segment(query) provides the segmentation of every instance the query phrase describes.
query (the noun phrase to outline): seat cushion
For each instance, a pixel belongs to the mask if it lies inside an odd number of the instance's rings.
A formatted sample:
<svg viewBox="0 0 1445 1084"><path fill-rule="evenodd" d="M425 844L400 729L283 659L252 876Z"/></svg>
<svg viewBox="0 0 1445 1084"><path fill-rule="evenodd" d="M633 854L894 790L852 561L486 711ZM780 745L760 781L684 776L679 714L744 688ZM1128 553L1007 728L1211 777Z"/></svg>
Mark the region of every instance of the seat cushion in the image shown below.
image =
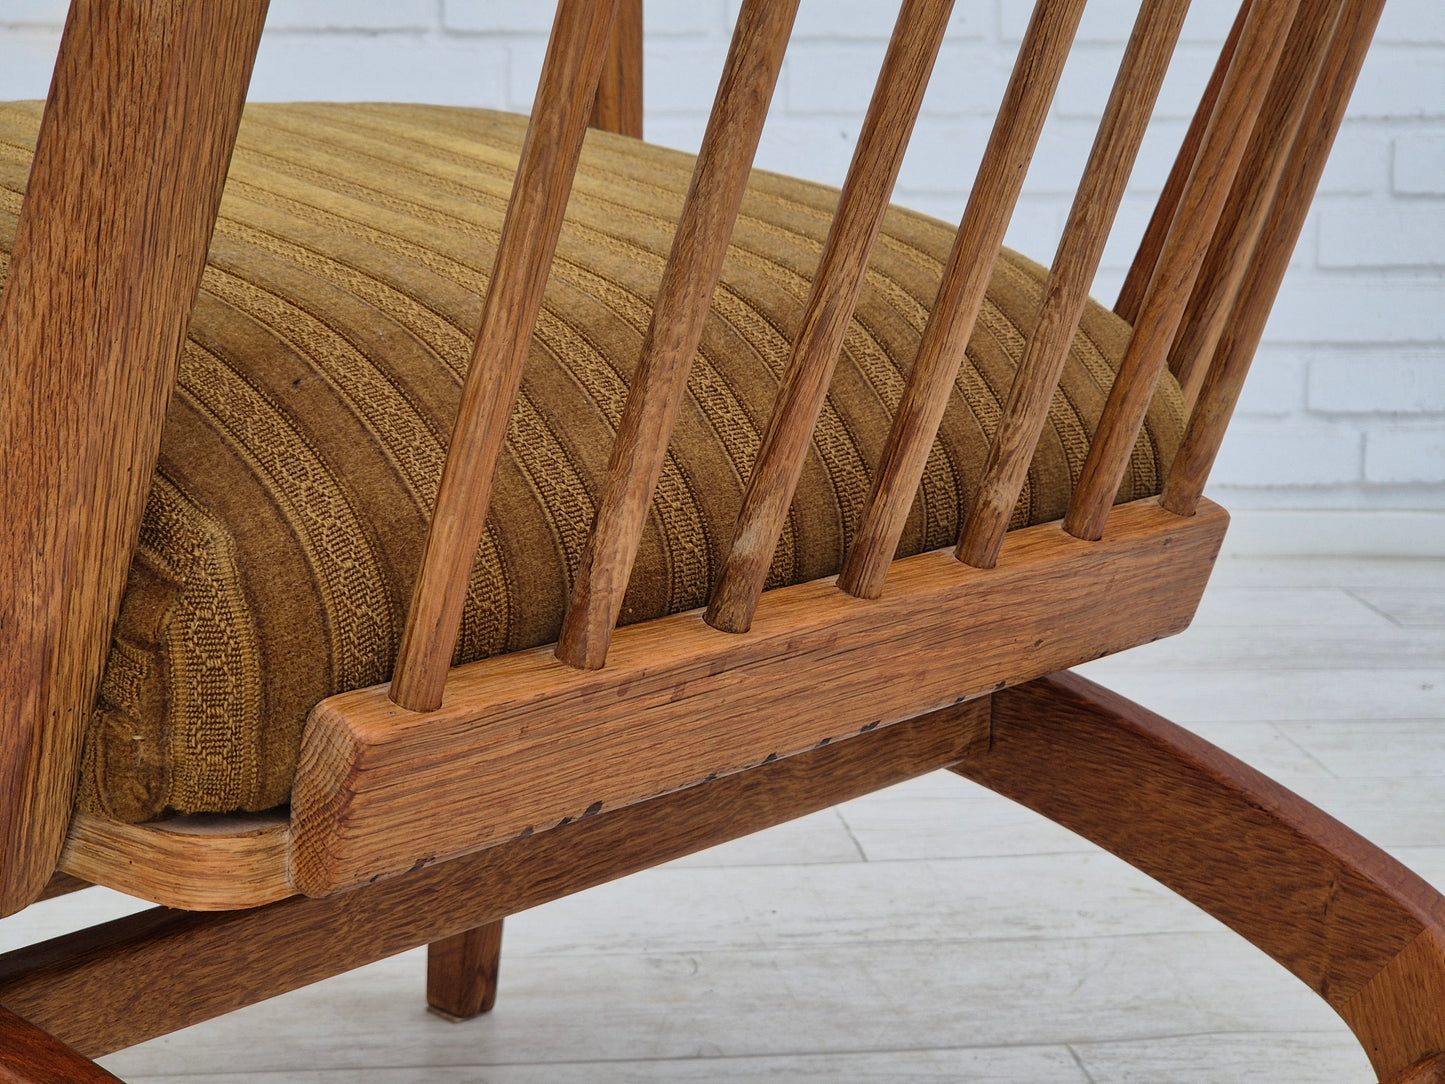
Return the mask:
<svg viewBox="0 0 1445 1084"><path fill-rule="evenodd" d="M266 809L288 801L302 726L310 707L331 693L386 680L392 665L524 131L525 117L475 110L393 105L256 105L247 110L171 405L141 535L87 742L80 801L84 810L134 822L164 813ZM689 155L606 134L590 134L534 339L467 602L458 662L555 641L693 161ZM759 171L745 200L621 618L634 622L702 605L725 546L838 195L829 188ZM889 214L769 579L772 586L835 574L852 533L952 242L950 226L898 208ZM903 556L952 543L1042 294L1043 268L1008 251L998 267L898 553ZM1102 306L1088 306L1013 525L1061 517L1130 329ZM0 247L9 248L39 117L34 103L0 107ZM1133 457L1120 499L1152 495L1180 437L1179 389L1166 379Z"/></svg>

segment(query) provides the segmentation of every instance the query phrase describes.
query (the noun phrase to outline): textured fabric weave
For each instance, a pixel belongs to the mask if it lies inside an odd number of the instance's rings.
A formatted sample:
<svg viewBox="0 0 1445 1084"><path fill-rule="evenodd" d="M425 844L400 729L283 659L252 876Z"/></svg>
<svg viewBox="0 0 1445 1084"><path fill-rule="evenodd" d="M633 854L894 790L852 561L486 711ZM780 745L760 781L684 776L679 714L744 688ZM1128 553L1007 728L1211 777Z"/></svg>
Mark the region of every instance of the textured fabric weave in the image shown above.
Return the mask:
<svg viewBox="0 0 1445 1084"><path fill-rule="evenodd" d="M80 801L85 809L133 822L167 811L261 810L287 801L306 712L326 695L388 678L524 131L525 118L482 111L387 105L267 105L248 108L183 359L137 553L87 743ZM690 156L595 132L589 136L468 596L459 661L555 641L693 161ZM731 527L837 198L836 190L759 172L746 199L633 576L622 620L637 621L703 605ZM899 209L889 215L773 567L771 586L834 574L851 536L953 237L948 226ZM1009 252L1001 261L899 550L901 556L952 543L1042 294L1043 269ZM1090 304L1013 524L1036 523L1061 516L1130 330L1121 320ZM0 105L0 247L8 252L40 114L38 104ZM1132 460L1120 499L1152 494L1180 436L1178 388L1166 380Z"/></svg>

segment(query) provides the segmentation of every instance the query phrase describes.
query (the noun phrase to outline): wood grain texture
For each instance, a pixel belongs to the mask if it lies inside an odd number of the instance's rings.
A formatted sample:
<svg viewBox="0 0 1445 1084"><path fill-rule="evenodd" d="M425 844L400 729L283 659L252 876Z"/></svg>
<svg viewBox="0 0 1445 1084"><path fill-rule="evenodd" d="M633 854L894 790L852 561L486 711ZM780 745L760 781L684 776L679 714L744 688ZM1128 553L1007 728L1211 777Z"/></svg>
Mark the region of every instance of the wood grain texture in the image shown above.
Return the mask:
<svg viewBox="0 0 1445 1084"><path fill-rule="evenodd" d="M747 631L759 600L853 313L953 5L953 0L906 0L902 5L804 310L775 404L747 485L727 553L704 618L712 627L737 634Z"/></svg>
<svg viewBox="0 0 1445 1084"><path fill-rule="evenodd" d="M0 448L8 449L0 490L8 526L0 535L0 627L6 631L0 671L0 914L11 914L37 897L56 866L73 799L83 731L93 703L139 528L185 329L200 277L266 7L266 0L225 0L205 7L171 0L89 0L72 4L18 224L0 315Z"/></svg>
<svg viewBox="0 0 1445 1084"><path fill-rule="evenodd" d="M953 763L987 745L989 718L987 701L974 701L624 809L325 900L294 898L258 909L204 914L155 909L0 956L0 1001L93 1058L427 943L431 943L563 896L839 803Z"/></svg>
<svg viewBox="0 0 1445 1084"><path fill-rule="evenodd" d="M399 650L391 692L397 703L413 710L433 710L439 703L459 632L466 587L484 529L496 467L520 385L523 366L543 296L590 115L618 0L560 0L497 252L479 328Z"/></svg>
<svg viewBox="0 0 1445 1084"><path fill-rule="evenodd" d="M1445 965L1440 938L1445 931L1445 899L1418 876L1351 830L1244 763L1147 710L1077 676L1061 673L995 696L990 752L960 763L954 770L1045 815L1105 848L1198 905L1269 954L1338 1011L1362 1041L1377 1072L1386 1078L1445 1047Z"/></svg>
<svg viewBox="0 0 1445 1084"><path fill-rule="evenodd" d="M1131 324L1136 323L1139 310L1153 277L1156 266L1205 135L1214 115L1219 95L1232 64L1239 40L1255 0L1243 0L1185 136L1114 306L1115 313Z"/></svg>
<svg viewBox="0 0 1445 1084"><path fill-rule="evenodd" d="M1349 1000L1336 1007L1361 1042L1382 1080L1407 1070L1421 1080L1434 1083L1445 1079L1440 1073L1445 1067L1445 920L1438 916Z"/></svg>
<svg viewBox="0 0 1445 1084"><path fill-rule="evenodd" d="M0 1084L119 1084L119 1079L12 1012L0 1006Z"/></svg>
<svg viewBox="0 0 1445 1084"><path fill-rule="evenodd" d="M562 666L546 647L485 660L454 669L440 711L410 714L388 700L385 686L335 696L317 705L308 722L293 800L293 877L300 890L317 896L550 827L890 723L1179 631L1188 624L1222 539L1228 516L1219 508L1184 522L1147 500L1120 507L1108 541L1082 544L1051 523L1011 533L998 569L988 573L962 566L941 550L896 562L885 598L865 603L836 591L827 579L768 592L747 635L721 635L703 625L696 611L626 627L618 632L607 669L585 673Z"/></svg>
<svg viewBox="0 0 1445 1084"><path fill-rule="evenodd" d="M1052 266L1037 324L1029 337L1003 409L975 499L965 518L956 553L959 560L979 568L993 568L1040 436L1113 223L1188 8L1187 0L1145 0L1135 25Z"/></svg>
<svg viewBox="0 0 1445 1084"><path fill-rule="evenodd" d="M491 1011L496 1002L504 920L498 919L428 945L427 1003L430 1012L456 1022L463 1021Z"/></svg>
<svg viewBox="0 0 1445 1084"><path fill-rule="evenodd" d="M639 139L643 138L644 124L644 65L643 0L619 0L610 40L599 83L590 126Z"/></svg>
<svg viewBox="0 0 1445 1084"><path fill-rule="evenodd" d="M1388 1080L1383 1084L1445 1084L1445 1055L1435 1056L1413 1066Z"/></svg>
<svg viewBox="0 0 1445 1084"><path fill-rule="evenodd" d="M1081 18L1085 0L1043 0L1035 8L971 193L933 306L856 533L838 581L839 589L861 598L879 598L992 275L993 269Z"/></svg>
<svg viewBox="0 0 1445 1084"><path fill-rule="evenodd" d="M750 172L796 14L798 0L748 0L743 5L643 345L641 358L628 392L593 530L580 561L556 656L571 666L595 670L603 666L678 414Z"/></svg>
<svg viewBox="0 0 1445 1084"><path fill-rule="evenodd" d="M1160 504L1180 515L1189 515L1199 501L1296 244L1381 13L1385 0L1351 0L1330 43L1300 129L1304 137L1293 146L1277 188L1278 193L1249 264L1228 324L1206 372L1184 436L1164 485Z"/></svg>
<svg viewBox="0 0 1445 1084"><path fill-rule="evenodd" d="M1279 190L1280 177L1299 135L1299 127L1318 81L1321 64L1345 7L1345 0L1306 0L1302 5L1239 174L1194 287L1186 313L1170 352L1169 364L1184 393L1186 410L1194 404L1209 360L1224 333L1259 238Z"/></svg>
<svg viewBox="0 0 1445 1084"><path fill-rule="evenodd" d="M1271 88L1292 24L1303 31L1293 36L1298 83L1308 88L1331 23L1330 19L1295 20L1299 0L1258 3L1252 9L1208 130L1203 139L1128 345L1103 410L1064 521L1065 530L1088 541L1101 537L1194 285L1206 257L1267 94ZM1286 116L1293 126L1260 133L1262 139L1289 141L1300 116ZM1329 14L1330 0L1321 0L1313 14Z"/></svg>
<svg viewBox="0 0 1445 1084"><path fill-rule="evenodd" d="M195 815L142 824L125 824L82 813L75 814L61 855L60 868L69 874L161 905L192 910L223 910L258 906L296 894L289 875L290 833L285 812L263 814Z"/></svg>

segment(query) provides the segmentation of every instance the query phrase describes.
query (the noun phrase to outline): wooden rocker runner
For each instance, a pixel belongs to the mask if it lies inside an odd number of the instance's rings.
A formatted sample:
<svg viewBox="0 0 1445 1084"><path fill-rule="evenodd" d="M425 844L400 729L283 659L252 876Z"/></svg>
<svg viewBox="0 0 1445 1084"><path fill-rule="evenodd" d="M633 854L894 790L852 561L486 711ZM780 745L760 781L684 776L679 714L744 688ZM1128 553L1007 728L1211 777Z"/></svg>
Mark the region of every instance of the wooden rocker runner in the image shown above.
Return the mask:
<svg viewBox="0 0 1445 1084"><path fill-rule="evenodd" d="M460 1019L491 1007L505 915L944 766L1018 800L1116 853L1230 925L1318 992L1354 1029L1382 1081L1445 1082L1445 899L1376 847L1231 756L1066 670L1187 627L1218 553L1228 516L1201 494L1366 52L1384 0L1245 0L1113 311L1087 296L1188 6L1186 0L1144 0L1052 267L1000 247L1083 11L1084 0L1039 0L958 229L889 206L892 190L951 12L950 0L904 0L842 193L751 169L798 0L745 0L697 158L641 143L641 5L634 0L560 0L531 120L481 111L383 105L243 107L265 0L75 0L48 102L0 106L1 452L9 529L0 534L0 887L5 913L94 882L165 906L0 957L0 1076L20 1082L114 1079L86 1060L416 946L430 943L429 1004Z"/></svg>

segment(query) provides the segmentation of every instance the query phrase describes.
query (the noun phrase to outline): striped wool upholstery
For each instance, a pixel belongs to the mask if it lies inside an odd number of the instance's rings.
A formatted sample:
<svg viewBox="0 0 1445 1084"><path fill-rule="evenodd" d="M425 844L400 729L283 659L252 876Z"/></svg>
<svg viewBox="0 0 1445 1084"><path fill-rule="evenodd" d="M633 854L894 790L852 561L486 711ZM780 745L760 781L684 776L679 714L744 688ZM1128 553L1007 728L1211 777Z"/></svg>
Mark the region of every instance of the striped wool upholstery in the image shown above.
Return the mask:
<svg viewBox="0 0 1445 1084"><path fill-rule="evenodd" d="M248 109L185 351L139 544L86 750L81 802L87 810L134 821L164 813L268 808L287 801L304 716L325 695L385 680L394 655L526 120L485 111L392 105L265 105ZM469 594L458 658L468 660L555 640L692 163L690 156L594 132L583 158ZM630 622L702 605L717 567L836 201L834 189L758 172L744 205L623 612ZM901 209L890 214L772 571L773 585L825 576L838 570L941 274L952 230ZM951 543L1041 295L1042 269L1010 252L1001 262L900 549L900 556ZM1060 517L1130 329L1100 306L1089 306L1014 521L1018 525ZM39 116L38 104L0 106L0 247L9 250ZM1166 380L1134 456L1121 498L1152 494L1180 436L1179 391Z"/></svg>

